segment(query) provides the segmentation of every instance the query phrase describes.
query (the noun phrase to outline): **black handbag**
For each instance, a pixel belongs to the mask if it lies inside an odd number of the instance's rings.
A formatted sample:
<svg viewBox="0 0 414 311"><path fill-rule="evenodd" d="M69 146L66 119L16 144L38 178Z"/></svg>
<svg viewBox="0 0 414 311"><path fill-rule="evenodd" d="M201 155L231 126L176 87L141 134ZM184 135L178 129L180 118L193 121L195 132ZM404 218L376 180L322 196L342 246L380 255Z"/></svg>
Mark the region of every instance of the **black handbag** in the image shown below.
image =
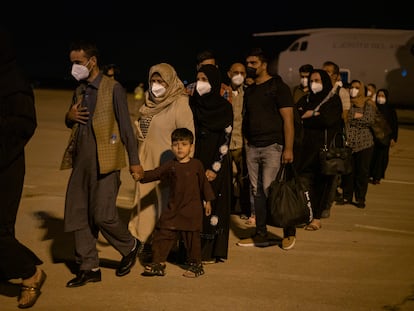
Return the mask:
<svg viewBox="0 0 414 311"><path fill-rule="evenodd" d="M270 185L267 200L267 224L273 226L284 228L308 223L312 221L313 217L309 192L306 188L304 184L300 179L295 169L291 163L282 164L275 179Z"/></svg>
<svg viewBox="0 0 414 311"><path fill-rule="evenodd" d="M346 134L342 132L337 132L334 136L331 142L328 147L327 138L327 129L325 129L325 141L324 146L320 149L319 156L321 170L322 174L329 175L346 175L352 173L352 148L348 146L346 138ZM340 144L337 143L338 138L340 139Z"/></svg>

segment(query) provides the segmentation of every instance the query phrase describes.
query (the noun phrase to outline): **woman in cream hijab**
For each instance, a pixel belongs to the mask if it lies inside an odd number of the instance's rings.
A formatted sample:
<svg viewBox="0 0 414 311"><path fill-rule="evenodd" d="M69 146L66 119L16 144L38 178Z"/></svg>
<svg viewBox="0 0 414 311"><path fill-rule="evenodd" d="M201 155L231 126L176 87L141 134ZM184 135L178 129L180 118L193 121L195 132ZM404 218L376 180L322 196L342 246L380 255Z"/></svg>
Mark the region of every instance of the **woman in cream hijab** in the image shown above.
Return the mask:
<svg viewBox="0 0 414 311"><path fill-rule="evenodd" d="M175 69L170 65L166 63L160 63L150 67L148 83L149 87L145 94L145 102L140 109L138 118L135 122L137 137L139 144L139 155L142 167L146 170L153 169L173 157L171 150L171 134L174 129L184 127L190 129L194 134L194 128L193 115L189 105L189 101L184 85L177 75ZM139 185L140 198L132 213L129 223L129 229L133 235L143 243L150 242L150 238L160 214L162 208L167 201L168 189L158 181Z"/></svg>
<svg viewBox="0 0 414 311"><path fill-rule="evenodd" d="M374 148L374 141L372 132L370 128L374 121L376 110L375 104L370 97L365 96L365 87L363 82L359 80L352 80L350 87L351 108L349 111L346 131L349 145L352 149L353 167L353 172L348 175L342 175L343 199L345 204L353 204L360 208L365 208L366 195L368 190L370 164Z"/></svg>

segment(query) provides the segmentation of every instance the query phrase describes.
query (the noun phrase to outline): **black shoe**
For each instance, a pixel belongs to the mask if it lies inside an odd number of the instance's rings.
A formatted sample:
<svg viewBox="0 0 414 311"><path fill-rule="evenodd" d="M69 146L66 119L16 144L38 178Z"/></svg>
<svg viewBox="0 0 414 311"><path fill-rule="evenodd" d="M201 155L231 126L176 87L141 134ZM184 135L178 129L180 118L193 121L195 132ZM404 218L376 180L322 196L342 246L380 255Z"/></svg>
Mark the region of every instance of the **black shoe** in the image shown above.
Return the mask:
<svg viewBox="0 0 414 311"><path fill-rule="evenodd" d="M324 210L323 211L321 215L321 218L329 218L330 216L330 208L328 208Z"/></svg>
<svg viewBox="0 0 414 311"><path fill-rule="evenodd" d="M101 280L101 271L99 270L95 271L89 270L80 270L76 277L68 282L65 287L77 287L82 286L89 282L100 282Z"/></svg>
<svg viewBox="0 0 414 311"><path fill-rule="evenodd" d="M134 248L128 255L124 256L123 257L118 268L117 267L116 274L118 276L123 276L129 273L131 269L135 264L139 253L143 248L142 243L137 239L136 238L136 243Z"/></svg>
<svg viewBox="0 0 414 311"><path fill-rule="evenodd" d="M364 206L366 206L364 201L358 201L360 202L356 202L356 204L357 208L361 208L362 209L366 207Z"/></svg>

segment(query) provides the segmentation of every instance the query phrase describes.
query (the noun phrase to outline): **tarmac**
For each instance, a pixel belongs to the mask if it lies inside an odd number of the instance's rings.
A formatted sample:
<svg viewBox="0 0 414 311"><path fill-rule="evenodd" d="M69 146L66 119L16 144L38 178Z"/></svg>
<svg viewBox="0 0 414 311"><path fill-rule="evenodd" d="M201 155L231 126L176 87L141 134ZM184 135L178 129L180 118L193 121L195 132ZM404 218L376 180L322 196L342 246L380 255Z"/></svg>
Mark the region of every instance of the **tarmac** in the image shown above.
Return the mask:
<svg viewBox="0 0 414 311"><path fill-rule="evenodd" d="M66 282L73 277L70 262L73 258L73 239L71 234L63 232L63 213L66 187L70 171L58 169L70 132L64 125L64 115L71 101L71 90L35 90L38 121L36 133L26 148L26 178L16 226L17 238L36 253L45 263L41 266L48 275L40 297L32 310L58 311L131 310L139 311L218 310L245 311L249 310L278 311L382 311L403 311L414 310L414 146L414 111L397 111L401 122L398 143L390 152L390 163L384 180L378 185L369 185L366 209L359 209L351 205L333 206L330 217L322 220L322 230L311 232L298 227L296 245L292 250L284 251L278 246L283 234L281 228L269 227L269 231L279 243L268 247L240 247L235 244L240 238L249 236L255 230L236 215L232 215L228 260L224 262L205 266L205 275L191 280L182 276L183 270L179 265L168 263L165 277L142 277L143 266L138 261L129 274L121 278L114 275L121 256L101 237L99 245L103 281L76 288L66 288ZM123 172L118 204L121 216L127 221L132 207L134 184L127 172ZM20 279L0 284L0 311L16 310Z"/></svg>

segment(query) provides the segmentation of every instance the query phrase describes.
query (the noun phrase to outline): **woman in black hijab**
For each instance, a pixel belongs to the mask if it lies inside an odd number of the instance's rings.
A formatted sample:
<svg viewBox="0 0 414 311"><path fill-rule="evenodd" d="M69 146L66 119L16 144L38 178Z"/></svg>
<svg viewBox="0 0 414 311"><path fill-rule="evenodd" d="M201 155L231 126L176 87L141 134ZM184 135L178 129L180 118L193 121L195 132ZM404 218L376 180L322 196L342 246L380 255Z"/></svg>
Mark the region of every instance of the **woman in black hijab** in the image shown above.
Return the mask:
<svg viewBox="0 0 414 311"><path fill-rule="evenodd" d="M0 185L2 202L0 206L0 280L22 279L21 290L18 304L18 308L28 308L33 306L40 294L41 288L47 275L37 266L43 263L32 251L18 241L15 236L15 224L22 193L25 171L25 157L24 148L33 135L37 126L33 92L31 86L19 70L10 36L7 32L0 30L0 152Z"/></svg>
<svg viewBox="0 0 414 311"><path fill-rule="evenodd" d="M193 111L196 135L195 142L195 152L194 157L201 160L206 171L206 176L211 183L215 192L216 200L212 202L212 212L210 217L204 216L203 222L202 241L202 259L204 263L209 263L218 262L223 259L227 259L228 253L228 247L231 201L232 169L229 148L229 144L232 132L233 114L232 107L230 103L220 95L221 78L220 73L217 67L213 65L204 65L197 71L197 79L196 90L190 99L190 105Z"/></svg>
<svg viewBox="0 0 414 311"><path fill-rule="evenodd" d="M319 151L323 146L325 141L325 128L327 131L327 143L329 145L335 134L343 131L342 110L342 105L340 97L335 92L331 92L333 88L331 80L328 74L325 70L315 69L310 74L308 82L310 93L299 100L297 106L303 122L304 136L300 151L301 155L300 160L298 165L300 174L307 183L310 190L310 195L313 213L313 221L305 227L306 230L313 231L321 229L321 218L322 212L328 204L330 191L335 181L336 175L323 175L320 168ZM321 105L319 109L314 109L326 98L326 102Z"/></svg>

